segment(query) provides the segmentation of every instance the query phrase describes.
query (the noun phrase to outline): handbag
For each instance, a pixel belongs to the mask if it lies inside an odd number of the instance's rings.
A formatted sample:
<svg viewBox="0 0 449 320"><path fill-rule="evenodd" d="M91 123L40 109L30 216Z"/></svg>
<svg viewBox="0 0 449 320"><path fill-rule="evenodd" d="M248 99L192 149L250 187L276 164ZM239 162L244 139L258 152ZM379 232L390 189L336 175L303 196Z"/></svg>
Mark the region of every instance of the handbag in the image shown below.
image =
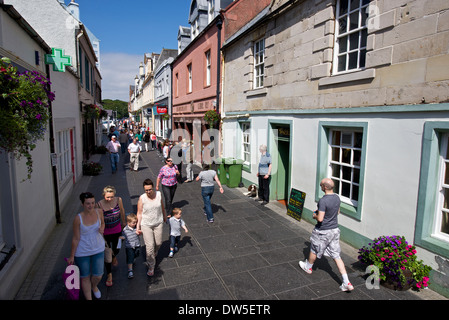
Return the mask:
<svg viewBox="0 0 449 320"><path fill-rule="evenodd" d="M112 247L111 249L105 240L105 244L104 261L107 263L112 263L112 254L113 256Z"/></svg>

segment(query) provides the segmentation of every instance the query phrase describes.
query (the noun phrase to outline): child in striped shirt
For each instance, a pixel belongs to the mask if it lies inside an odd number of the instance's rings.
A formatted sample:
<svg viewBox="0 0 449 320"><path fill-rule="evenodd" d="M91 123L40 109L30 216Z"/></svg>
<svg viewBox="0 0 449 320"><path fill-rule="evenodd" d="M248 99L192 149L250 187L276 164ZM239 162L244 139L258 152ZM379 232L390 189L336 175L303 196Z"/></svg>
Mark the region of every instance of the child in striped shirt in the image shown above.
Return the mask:
<svg viewBox="0 0 449 320"><path fill-rule="evenodd" d="M126 258L128 266L128 277L129 279L133 278L133 264L135 260L140 254L140 240L137 231L136 227L137 223L137 217L134 213L130 213L132 214L127 215L127 226L124 227L122 233L122 237L125 241Z"/></svg>

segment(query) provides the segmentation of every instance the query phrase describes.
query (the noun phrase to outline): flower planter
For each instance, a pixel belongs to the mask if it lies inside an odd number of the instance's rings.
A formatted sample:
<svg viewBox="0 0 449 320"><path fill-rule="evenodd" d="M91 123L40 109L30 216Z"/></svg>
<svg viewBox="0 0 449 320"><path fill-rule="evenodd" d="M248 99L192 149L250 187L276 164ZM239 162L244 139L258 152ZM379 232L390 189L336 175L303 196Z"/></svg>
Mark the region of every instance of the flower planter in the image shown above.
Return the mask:
<svg viewBox="0 0 449 320"><path fill-rule="evenodd" d="M404 285L403 286L399 281L390 280L388 279L379 283L386 288L396 291L406 291L412 288L416 283L416 282L413 278L411 271L405 269L404 274L406 280L406 284Z"/></svg>

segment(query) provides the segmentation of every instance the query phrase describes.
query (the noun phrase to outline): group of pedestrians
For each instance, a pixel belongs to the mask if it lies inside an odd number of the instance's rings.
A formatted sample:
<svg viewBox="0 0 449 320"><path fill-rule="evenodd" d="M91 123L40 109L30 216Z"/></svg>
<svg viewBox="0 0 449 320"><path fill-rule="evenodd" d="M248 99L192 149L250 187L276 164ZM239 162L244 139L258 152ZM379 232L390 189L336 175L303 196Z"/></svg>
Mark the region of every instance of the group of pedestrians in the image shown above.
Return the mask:
<svg viewBox="0 0 449 320"><path fill-rule="evenodd" d="M112 126L108 137L110 140L105 147L109 154L112 172L113 174L117 172L120 157L119 153L120 150L123 156L127 150L130 156L130 163L129 167L131 171L138 171L140 154L143 149L143 143L146 151L155 150L157 138L154 132L146 131L141 131L137 129L128 132L128 129L121 129L120 133Z"/></svg>
<svg viewBox="0 0 449 320"><path fill-rule="evenodd" d="M172 207L181 171L167 152L164 156L164 164L160 169L155 183L150 178L143 181L143 194L138 198L137 213L126 215L121 197L116 196L116 189L112 186L105 186L102 199L96 203L93 193L87 192L81 193L80 198L83 209L74 219L71 252L67 263L77 265L80 270L81 286L86 299L101 298L101 293L98 287L105 270L107 275L106 286L113 286L112 267L118 265L117 256L120 250L120 241L125 242L126 260L128 271L128 278L134 278L133 264L140 253L140 248L144 243L148 276L154 276L157 255L162 244L164 223L170 227L170 248L169 257L173 257L177 251L182 229L189 232L182 218L182 209ZM311 243L310 253L306 260L299 262L299 267L307 273L311 275L314 262L324 255L330 256L335 261L343 279L341 290L346 291L353 290L340 255L338 217L340 202L338 195L333 193L334 185L332 179L326 178L321 181L320 186L325 195L319 200L317 211L312 215L317 222L310 239ZM201 182L201 193L204 205L204 214L209 224L214 222L211 200L217 183L220 193L224 191L216 172L207 164L203 164L201 171L195 180ZM267 152L267 147L263 145L258 149L261 153L257 174L259 181L259 199L265 206L269 201L269 181L271 174L271 157ZM134 137L128 149L131 154L141 152L133 147L138 144L138 138ZM116 143L116 137L112 134L109 148ZM106 261L105 252L111 253L112 259ZM144 241L141 245L141 235Z"/></svg>
<svg viewBox="0 0 449 320"><path fill-rule="evenodd" d="M92 295L98 299L102 297L98 285L106 270L106 286L113 286L112 267L118 265L117 256L120 251L122 240L125 245L128 278L134 278L133 263L140 254L141 241L139 236L142 235L146 255L147 275L153 277L155 268L157 255L163 241L163 227L166 222L170 229L170 258L177 252L182 228L185 232L189 232L182 218L182 209L173 207L173 201L177 187L179 170L171 158L167 158L156 179L156 186L151 179L144 179L143 184L144 193L139 197L137 205L137 213L125 214L122 198L116 195L116 189L112 186L106 186L103 190L103 199L96 202L93 193L85 192L80 195L80 200L84 210L74 218L71 251L68 261L69 265L75 263L80 269L81 284L84 296L88 300L92 299ZM211 202L211 198L214 192L214 180L218 184L220 192L224 191L215 171L210 169L209 165L205 165L195 181L201 181L201 192L204 202L204 213L209 223L214 222ZM109 253L112 257L109 262L106 257Z"/></svg>

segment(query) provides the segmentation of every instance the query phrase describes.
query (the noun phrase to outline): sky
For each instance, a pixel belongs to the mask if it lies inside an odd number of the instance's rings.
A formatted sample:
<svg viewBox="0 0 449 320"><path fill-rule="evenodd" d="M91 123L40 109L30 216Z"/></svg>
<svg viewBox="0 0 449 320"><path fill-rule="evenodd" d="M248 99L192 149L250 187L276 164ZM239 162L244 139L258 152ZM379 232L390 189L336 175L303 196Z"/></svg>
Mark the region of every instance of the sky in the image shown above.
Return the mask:
<svg viewBox="0 0 449 320"><path fill-rule="evenodd" d="M129 101L129 86L134 84L134 80L145 53L160 53L163 48L172 49L177 49L177 38L179 26L189 26L188 21L191 0L74 0L79 4L81 21L100 41L100 56L102 83L102 99L107 99ZM67 5L71 0L64 0Z"/></svg>

